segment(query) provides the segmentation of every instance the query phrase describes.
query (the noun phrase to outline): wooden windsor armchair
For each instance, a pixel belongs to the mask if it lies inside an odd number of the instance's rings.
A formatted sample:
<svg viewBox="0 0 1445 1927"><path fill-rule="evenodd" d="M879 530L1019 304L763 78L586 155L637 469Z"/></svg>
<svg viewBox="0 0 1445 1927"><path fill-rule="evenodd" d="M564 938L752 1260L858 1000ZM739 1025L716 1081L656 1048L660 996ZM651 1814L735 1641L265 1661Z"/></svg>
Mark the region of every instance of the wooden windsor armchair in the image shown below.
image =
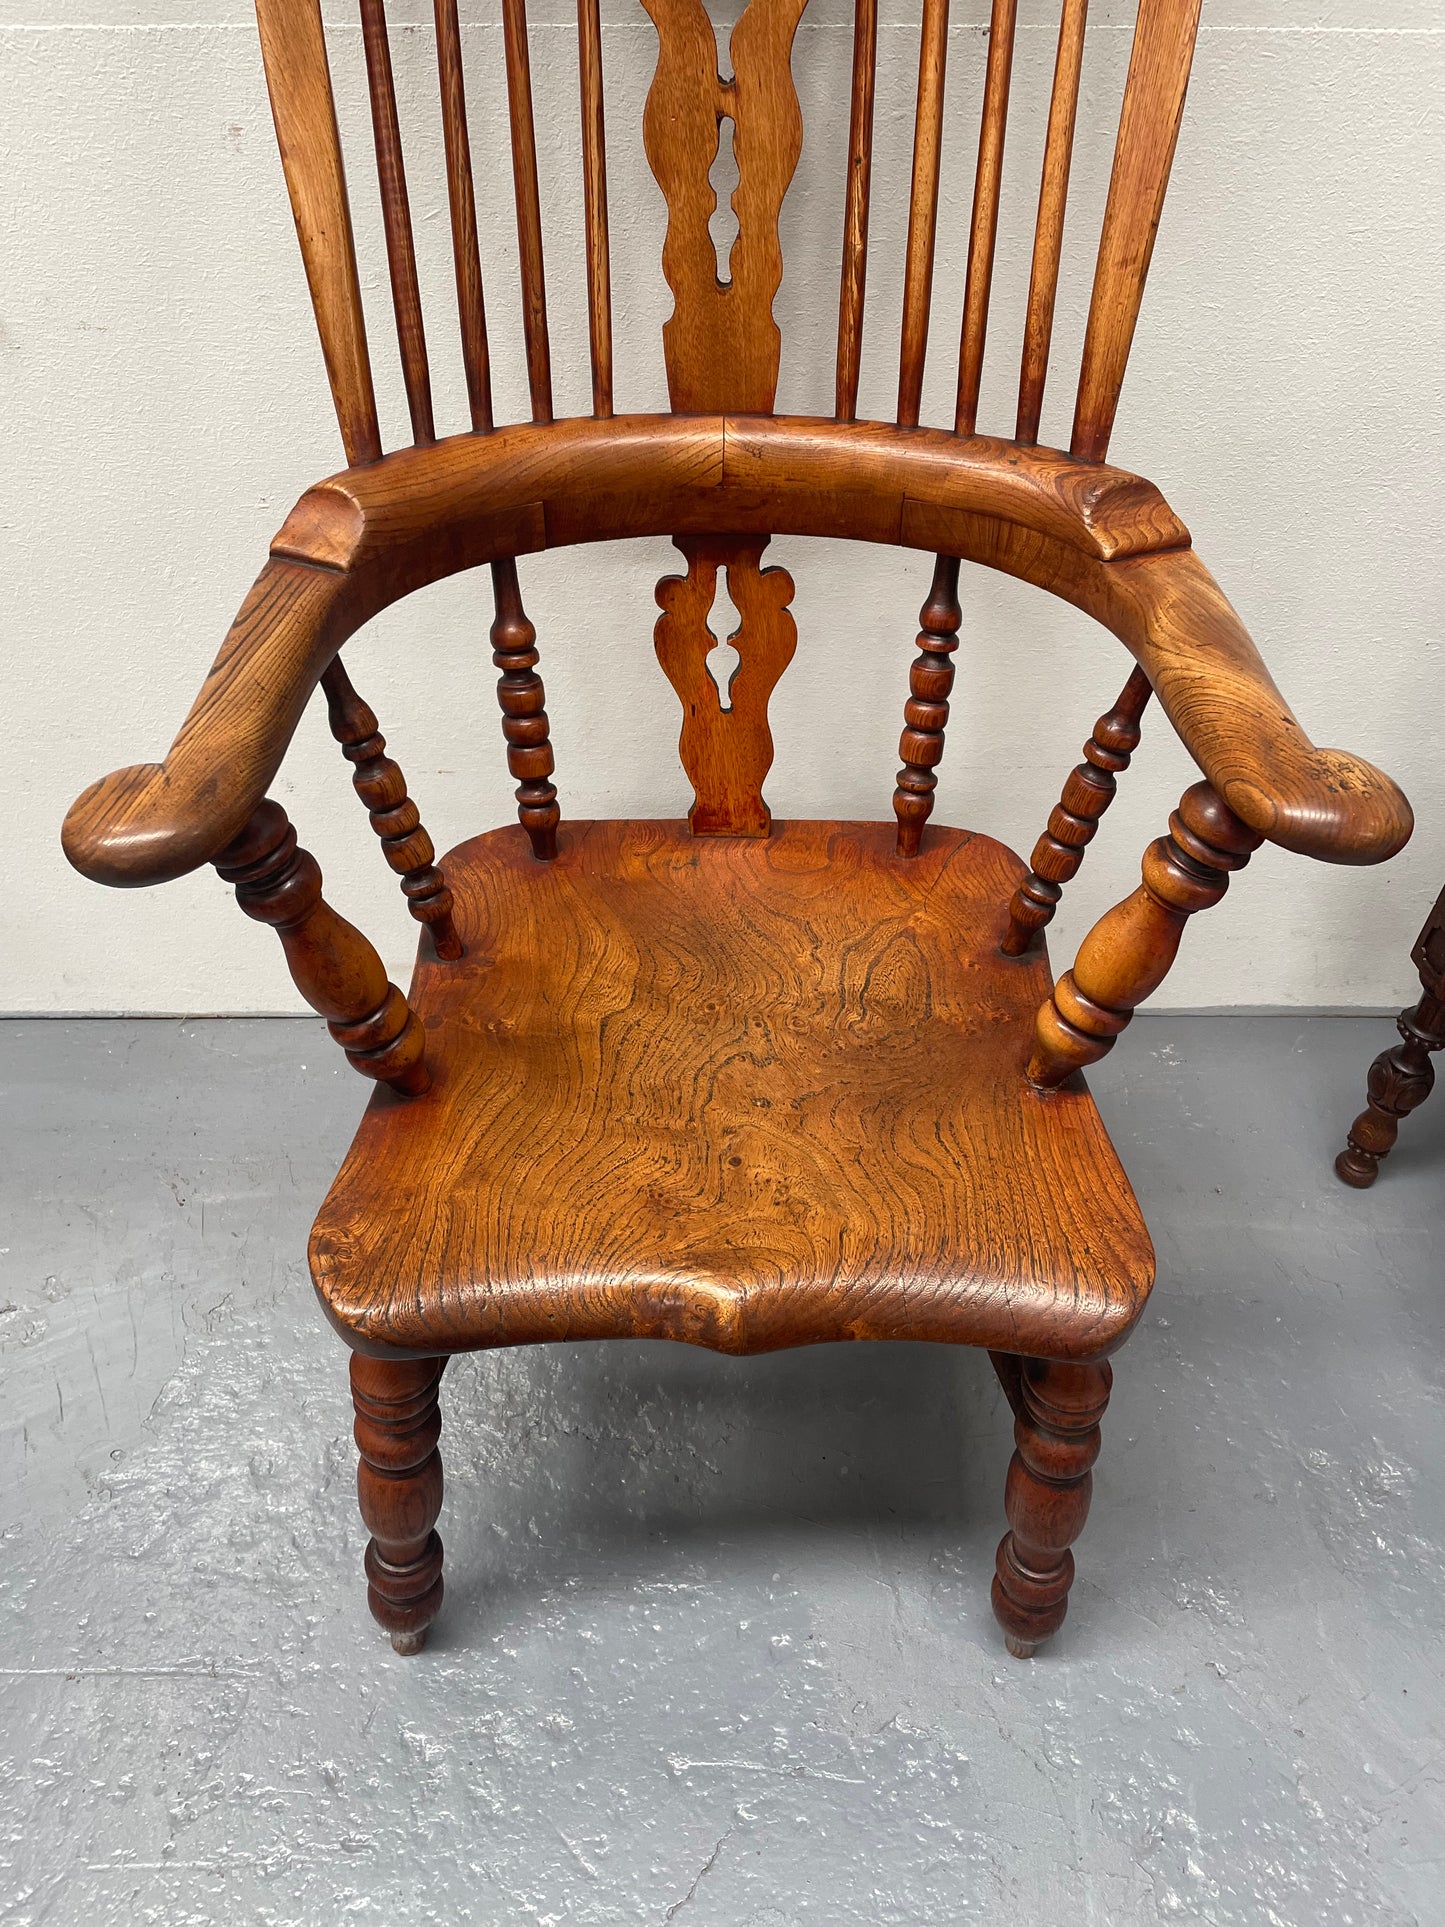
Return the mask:
<svg viewBox="0 0 1445 1927"><path fill-rule="evenodd" d="M1184 103L1200 0L1140 0L1067 453L1039 446L1088 0L1063 0L1014 435L976 432L1015 30L1015 0L993 0L953 426L919 425L943 136L947 0L923 0L896 420L856 419L870 204L877 0L857 0L833 418L777 417L779 213L803 137L789 51L806 0L750 0L732 34L729 79L700 0L644 0L660 42L642 134L669 216L661 268L675 300L663 334L671 413L615 414L599 0L578 0L592 416L554 421L525 0L502 0L531 423L495 426L456 0L435 0L441 106L470 431L437 439L383 0L360 0L391 282L414 445L383 455L319 0L257 0L261 41L282 158L349 465L293 509L166 760L111 774L76 801L63 832L72 863L108 885L154 884L213 862L249 915L276 928L298 987L376 1091L312 1236L315 1287L351 1352L371 1609L400 1652L417 1650L442 1601L438 1384L447 1355L475 1347L625 1335L680 1339L739 1354L830 1339L920 1338L988 1347L1017 1419L993 1602L1014 1653L1029 1654L1062 1623L1116 1350L1140 1316L1155 1270L1147 1230L1082 1079L1166 974L1189 916L1215 903L1263 839L1337 863L1379 862L1409 837L1409 807L1391 781L1352 756L1312 747L1162 495L1105 459ZM935 557L904 714L894 825L770 821L768 698L795 648L788 574L760 563L776 534L900 544ZM1122 640L1136 664L1067 782L1029 868L993 840L929 824L953 675L961 559L1011 573L1087 611ZM688 822L561 823L535 633L520 598L519 556L639 533L674 537L687 569L659 584L655 651L682 705L681 759L696 794ZM341 663L341 647L372 615L423 584L486 563L493 574L498 691L521 824L468 841L439 864L400 771ZM389 983L377 952L323 901L319 871L267 789L318 680L356 787L423 932L410 994ZM1098 923L1054 986L1042 935L1134 751L1153 693L1203 772L1144 859L1142 886ZM718 279L709 180L729 120L738 175L729 281ZM707 672L708 619L722 570L741 619L728 705Z"/></svg>

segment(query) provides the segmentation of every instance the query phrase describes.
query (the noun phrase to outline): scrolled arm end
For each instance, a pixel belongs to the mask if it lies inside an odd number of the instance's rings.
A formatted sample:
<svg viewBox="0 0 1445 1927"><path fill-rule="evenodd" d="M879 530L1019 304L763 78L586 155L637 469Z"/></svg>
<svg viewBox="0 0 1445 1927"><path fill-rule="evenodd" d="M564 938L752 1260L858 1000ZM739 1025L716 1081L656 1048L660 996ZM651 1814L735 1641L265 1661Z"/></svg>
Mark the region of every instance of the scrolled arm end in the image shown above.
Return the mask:
<svg viewBox="0 0 1445 1927"><path fill-rule="evenodd" d="M1271 841L1298 853L1345 865L1369 865L1387 860L1405 846L1414 828L1412 806L1392 779L1369 763L1343 750L1315 749L1307 771L1293 769L1281 787L1268 792L1246 776L1234 775L1222 783L1221 794L1239 817Z"/></svg>
<svg viewBox="0 0 1445 1927"><path fill-rule="evenodd" d="M1101 586L1105 592L1084 605L1113 628L1143 667L1177 733L1228 807L1263 838L1297 853L1337 864L1364 865L1385 861L1404 847L1414 827L1410 804L1391 778L1353 753L1314 746L1284 700L1242 622L1195 551L1180 551L1110 564Z"/></svg>
<svg viewBox="0 0 1445 1927"><path fill-rule="evenodd" d="M207 863L243 825L248 810L245 799L229 809L217 783L210 798L176 793L167 764L146 763L115 771L89 786L69 809L61 830L62 849L73 867L92 881L119 888L143 887L173 880Z"/></svg>
<svg viewBox="0 0 1445 1927"><path fill-rule="evenodd" d="M320 675L361 617L347 576L275 556L266 564L238 614L202 689L164 761L139 764L113 772L90 786L72 805L62 828L62 848L73 866L90 879L114 887L136 887L171 881L213 860L241 829L266 792Z"/></svg>

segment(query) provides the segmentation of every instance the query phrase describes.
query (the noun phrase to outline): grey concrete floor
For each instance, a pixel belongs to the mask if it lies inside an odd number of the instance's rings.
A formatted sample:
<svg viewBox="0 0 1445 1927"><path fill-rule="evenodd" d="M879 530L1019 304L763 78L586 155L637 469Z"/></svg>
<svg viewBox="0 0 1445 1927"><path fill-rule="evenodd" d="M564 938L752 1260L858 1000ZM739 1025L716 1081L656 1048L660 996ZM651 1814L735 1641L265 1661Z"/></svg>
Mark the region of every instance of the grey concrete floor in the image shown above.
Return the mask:
<svg viewBox="0 0 1445 1927"><path fill-rule="evenodd" d="M304 1273L304 1235L365 1095L316 1026L283 1021L16 1023L0 1026L5 1224L0 1287L0 1920L9 1923L603 1923L794 1927L967 1922L1432 1927L1445 1920L1445 1263L1445 1095L1418 1115L1374 1193L1345 1192L1329 1165L1386 1022L1143 1018L1092 1081L1155 1232L1161 1276L1145 1322L1122 1356L1068 1625L1036 1662L1008 1660L987 1605L1010 1423L982 1355L909 1345L820 1348L744 1362L642 1342L497 1354L458 1363L444 1384L448 1604L423 1657L398 1660L365 1614L343 1349L319 1317Z"/></svg>

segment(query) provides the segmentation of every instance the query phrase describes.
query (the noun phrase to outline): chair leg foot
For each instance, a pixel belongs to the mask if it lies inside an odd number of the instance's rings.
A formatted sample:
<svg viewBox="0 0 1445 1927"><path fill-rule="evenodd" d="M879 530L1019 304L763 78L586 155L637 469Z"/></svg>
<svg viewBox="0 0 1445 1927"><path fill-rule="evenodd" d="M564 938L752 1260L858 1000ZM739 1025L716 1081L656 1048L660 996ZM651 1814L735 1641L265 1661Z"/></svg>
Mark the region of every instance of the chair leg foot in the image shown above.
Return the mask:
<svg viewBox="0 0 1445 1927"><path fill-rule="evenodd" d="M445 1360L379 1360L354 1354L350 1365L358 1451L358 1495L361 1514L372 1535L365 1556L369 1608L399 1654L419 1653L443 1600L443 1546L434 1528L443 1497L438 1388Z"/></svg>
<svg viewBox="0 0 1445 1927"><path fill-rule="evenodd" d="M1099 1424L1107 1404L1113 1375L1108 1363L1063 1363L1028 1359L1023 1362L1020 1403L1015 1424L1016 1449L1008 1473L1005 1504L1010 1527L998 1549L991 1601L1012 1655L1029 1658L1064 1622L1075 1566L1070 1548L1082 1530L1089 1511L1093 1466L1100 1448Z"/></svg>
<svg viewBox="0 0 1445 1927"><path fill-rule="evenodd" d="M1364 1190L1371 1187L1378 1177L1380 1157L1385 1153L1373 1154L1354 1144L1353 1135L1346 1149L1337 1155L1334 1166L1337 1177L1351 1188Z"/></svg>

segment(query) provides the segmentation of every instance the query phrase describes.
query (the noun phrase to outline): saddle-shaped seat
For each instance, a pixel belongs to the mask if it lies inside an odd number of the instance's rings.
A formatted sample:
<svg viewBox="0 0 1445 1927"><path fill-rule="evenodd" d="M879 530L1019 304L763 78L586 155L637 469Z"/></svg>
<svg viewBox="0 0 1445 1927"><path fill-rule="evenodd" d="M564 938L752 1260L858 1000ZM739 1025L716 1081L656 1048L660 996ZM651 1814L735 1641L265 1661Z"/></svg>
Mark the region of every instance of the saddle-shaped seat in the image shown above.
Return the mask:
<svg viewBox="0 0 1445 1927"><path fill-rule="evenodd" d="M431 1089L411 1102L380 1089L314 1226L310 1259L321 1300L352 1346L434 1350L621 1335L682 1339L741 1354L822 1339L926 1338L1054 1357L1094 1357L1114 1349L1142 1310L1154 1272L1149 1235L1090 1096L1082 1086L1045 1097L1025 1080L1037 1011L1052 986L1042 950L1012 961L999 950L1025 866L992 839L940 828L912 863L898 861L891 826L789 822L766 839L698 839L683 824L652 821L564 825L556 860L540 870L520 829L498 830L453 850L444 862L465 957L455 966L423 956L408 995L425 1032Z"/></svg>

